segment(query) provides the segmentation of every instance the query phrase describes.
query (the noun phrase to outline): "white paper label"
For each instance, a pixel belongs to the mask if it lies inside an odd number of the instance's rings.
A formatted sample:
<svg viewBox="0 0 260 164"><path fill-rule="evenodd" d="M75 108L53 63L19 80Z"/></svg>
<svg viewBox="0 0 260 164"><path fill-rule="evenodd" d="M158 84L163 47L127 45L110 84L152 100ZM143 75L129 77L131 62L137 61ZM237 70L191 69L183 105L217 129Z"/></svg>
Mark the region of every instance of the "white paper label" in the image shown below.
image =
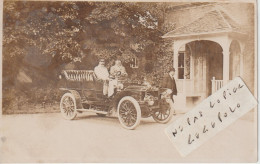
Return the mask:
<svg viewBox="0 0 260 164"><path fill-rule="evenodd" d="M205 142L239 118L248 112L252 109L257 105L257 101L251 93L241 78L237 77L222 88L206 99L189 112L174 122L168 127L165 130L166 134L173 143L182 156L186 156Z"/></svg>

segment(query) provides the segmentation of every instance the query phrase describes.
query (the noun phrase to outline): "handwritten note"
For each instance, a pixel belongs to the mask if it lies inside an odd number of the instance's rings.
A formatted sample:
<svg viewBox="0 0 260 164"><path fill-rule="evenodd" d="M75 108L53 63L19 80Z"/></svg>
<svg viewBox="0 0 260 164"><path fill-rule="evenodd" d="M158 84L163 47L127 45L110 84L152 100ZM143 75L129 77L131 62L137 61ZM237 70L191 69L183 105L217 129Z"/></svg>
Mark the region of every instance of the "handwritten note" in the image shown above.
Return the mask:
<svg viewBox="0 0 260 164"><path fill-rule="evenodd" d="M225 128L255 107L258 103L247 87L241 78L237 77L232 81L222 88L210 96L185 115L171 124L170 126L165 129L166 134L173 143L178 150L182 156L186 156L205 142L214 136L219 132Z"/></svg>

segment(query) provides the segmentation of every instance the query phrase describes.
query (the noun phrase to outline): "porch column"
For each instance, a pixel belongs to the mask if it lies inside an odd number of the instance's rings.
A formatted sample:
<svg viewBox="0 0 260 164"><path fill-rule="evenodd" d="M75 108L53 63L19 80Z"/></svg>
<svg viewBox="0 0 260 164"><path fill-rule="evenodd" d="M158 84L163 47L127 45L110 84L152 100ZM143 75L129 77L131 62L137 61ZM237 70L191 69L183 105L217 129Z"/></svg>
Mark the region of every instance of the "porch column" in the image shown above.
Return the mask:
<svg viewBox="0 0 260 164"><path fill-rule="evenodd" d="M240 51L241 49L240 54L240 76L243 77L244 69L244 64L243 66L244 62L244 57L243 56L245 47L245 43L240 42Z"/></svg>
<svg viewBox="0 0 260 164"><path fill-rule="evenodd" d="M174 55L173 53L174 57L173 55L174 59L173 66L175 69L176 80L177 78L178 80L178 49L174 47Z"/></svg>
<svg viewBox="0 0 260 164"><path fill-rule="evenodd" d="M229 58L230 60L229 46L225 46L224 48L223 46L223 85L226 85L228 83L229 79L229 69L230 65Z"/></svg>

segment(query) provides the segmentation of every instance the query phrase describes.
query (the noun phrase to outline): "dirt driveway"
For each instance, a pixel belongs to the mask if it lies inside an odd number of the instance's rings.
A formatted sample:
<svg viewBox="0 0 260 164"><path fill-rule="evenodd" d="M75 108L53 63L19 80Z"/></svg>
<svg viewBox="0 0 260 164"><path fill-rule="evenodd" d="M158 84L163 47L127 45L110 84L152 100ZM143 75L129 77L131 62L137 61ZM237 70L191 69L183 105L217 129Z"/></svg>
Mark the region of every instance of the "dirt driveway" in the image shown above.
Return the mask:
<svg viewBox="0 0 260 164"><path fill-rule="evenodd" d="M216 162L226 162L230 161L235 162L243 158L245 162L253 162L257 159L253 158L256 152L256 137L254 131L255 127L252 120L252 116L253 112L249 112L244 116L226 129L218 134L210 140L183 159L164 133L164 129L170 124L160 124L156 123L151 119L142 119L141 123L136 130L126 130L121 127L117 118L106 118L99 117L94 114L80 114L77 119L72 121L64 120L59 113L45 114L2 115L0 147L1 145L0 162L186 162L190 161L197 162L208 162L213 160ZM180 115L170 120L172 122L177 119Z"/></svg>

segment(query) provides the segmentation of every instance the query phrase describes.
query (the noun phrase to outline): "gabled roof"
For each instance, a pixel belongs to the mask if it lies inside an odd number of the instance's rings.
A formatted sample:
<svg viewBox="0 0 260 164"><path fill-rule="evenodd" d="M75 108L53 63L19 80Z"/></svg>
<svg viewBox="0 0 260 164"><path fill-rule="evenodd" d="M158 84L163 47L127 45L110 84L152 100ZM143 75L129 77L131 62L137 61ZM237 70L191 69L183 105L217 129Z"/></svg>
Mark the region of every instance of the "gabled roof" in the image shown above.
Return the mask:
<svg viewBox="0 0 260 164"><path fill-rule="evenodd" d="M209 34L223 32L239 32L241 31L238 23L237 23L227 14L223 11L218 9L214 9L203 16L188 24L178 28L163 35L163 38L173 37L188 36L192 35Z"/></svg>
<svg viewBox="0 0 260 164"><path fill-rule="evenodd" d="M167 8L165 9L170 10L174 10L183 9L191 7L196 7L208 5L212 5L216 3L217 2L176 2L172 3L171 4L169 3L167 4Z"/></svg>

